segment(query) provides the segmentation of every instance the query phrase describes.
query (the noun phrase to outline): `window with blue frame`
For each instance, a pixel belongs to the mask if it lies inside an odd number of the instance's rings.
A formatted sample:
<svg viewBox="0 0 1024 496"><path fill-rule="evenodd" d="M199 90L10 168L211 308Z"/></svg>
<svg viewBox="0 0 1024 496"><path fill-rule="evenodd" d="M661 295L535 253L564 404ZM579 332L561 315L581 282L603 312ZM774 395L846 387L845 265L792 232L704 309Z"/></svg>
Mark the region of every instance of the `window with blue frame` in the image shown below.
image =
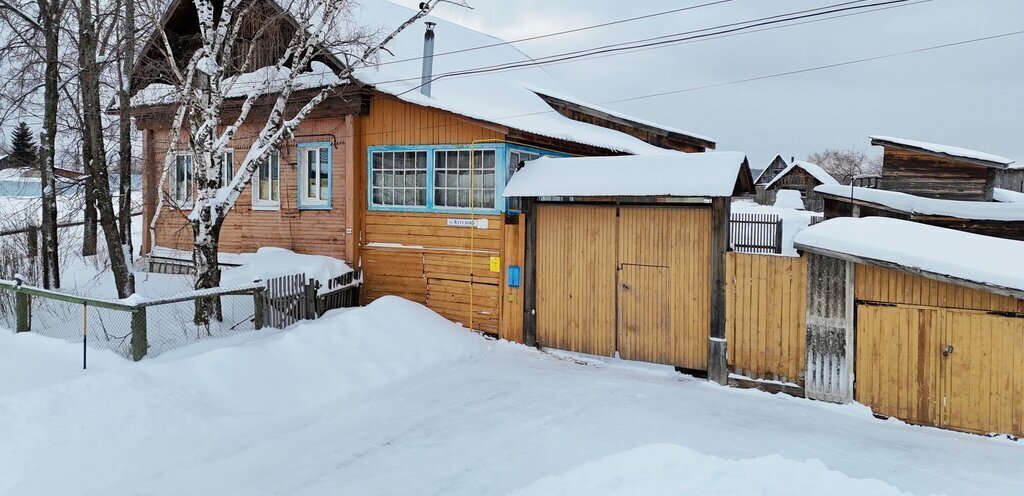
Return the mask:
<svg viewBox="0 0 1024 496"><path fill-rule="evenodd" d="M331 207L331 176L332 152L330 143L319 142L300 144L298 153L299 185L298 208L315 209L325 209Z"/></svg>
<svg viewBox="0 0 1024 496"><path fill-rule="evenodd" d="M480 213L498 213L506 210L506 203L501 197L505 184L519 163L538 158L542 155L560 156L562 154L507 144L487 144L478 146L464 145L384 146L368 148L368 202L370 210L433 211L454 213L472 209ZM516 210L517 206L509 203L508 208Z"/></svg>

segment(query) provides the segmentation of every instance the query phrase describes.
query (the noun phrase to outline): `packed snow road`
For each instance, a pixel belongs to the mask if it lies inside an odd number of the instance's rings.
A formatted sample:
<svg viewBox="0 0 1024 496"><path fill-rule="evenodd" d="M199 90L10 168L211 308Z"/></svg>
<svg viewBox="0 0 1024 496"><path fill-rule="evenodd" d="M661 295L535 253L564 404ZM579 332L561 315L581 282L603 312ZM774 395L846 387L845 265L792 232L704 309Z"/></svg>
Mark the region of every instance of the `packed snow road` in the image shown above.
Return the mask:
<svg viewBox="0 0 1024 496"><path fill-rule="evenodd" d="M89 372L79 370L80 348L45 337L0 333L0 495L208 494L231 495L438 494L786 494L951 494L1023 494L1024 444L874 419L862 405L840 406L713 385L659 367L587 360L484 339L454 326L423 307L395 298L385 298L366 308L342 312L280 332L267 331L200 343L134 365L111 354L95 353Z"/></svg>

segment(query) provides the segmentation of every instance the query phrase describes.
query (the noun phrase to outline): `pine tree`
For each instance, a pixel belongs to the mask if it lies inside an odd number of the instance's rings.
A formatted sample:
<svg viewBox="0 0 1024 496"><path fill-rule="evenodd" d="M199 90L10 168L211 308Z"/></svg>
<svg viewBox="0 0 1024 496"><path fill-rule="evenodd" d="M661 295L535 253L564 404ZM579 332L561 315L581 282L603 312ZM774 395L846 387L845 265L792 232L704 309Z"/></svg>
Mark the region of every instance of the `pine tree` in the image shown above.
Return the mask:
<svg viewBox="0 0 1024 496"><path fill-rule="evenodd" d="M37 149L33 132L29 128L25 122L20 122L18 127L12 133L12 150L9 162L9 167L36 167Z"/></svg>

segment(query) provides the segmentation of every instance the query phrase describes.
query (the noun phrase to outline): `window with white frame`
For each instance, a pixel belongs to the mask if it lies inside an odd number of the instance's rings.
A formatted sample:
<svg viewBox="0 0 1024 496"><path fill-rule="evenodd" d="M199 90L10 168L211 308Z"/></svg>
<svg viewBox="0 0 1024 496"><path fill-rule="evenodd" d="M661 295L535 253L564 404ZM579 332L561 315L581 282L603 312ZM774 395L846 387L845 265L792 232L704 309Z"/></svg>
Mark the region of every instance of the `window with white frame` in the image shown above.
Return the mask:
<svg viewBox="0 0 1024 496"><path fill-rule="evenodd" d="M461 150L436 150L434 158L434 206L444 208L476 208L495 209L496 150L474 150L463 149Z"/></svg>
<svg viewBox="0 0 1024 496"><path fill-rule="evenodd" d="M371 153L371 201L374 206L412 206L427 207L427 201L428 155L426 150L412 150L410 151L376 151Z"/></svg>
<svg viewBox="0 0 1024 496"><path fill-rule="evenodd" d="M233 165L234 150L228 149L221 154L219 166L220 172L220 179L219 186L222 187L228 186L233 178L233 171L234 163Z"/></svg>
<svg viewBox="0 0 1024 496"><path fill-rule="evenodd" d="M299 168L300 176L299 207L329 207L331 195L330 189L331 161L331 150L329 144L309 144L299 146Z"/></svg>
<svg viewBox="0 0 1024 496"><path fill-rule="evenodd" d="M182 152L175 155L173 175L170 185L170 195L173 205L180 208L185 208L190 207L192 202L193 178L193 158L190 152Z"/></svg>
<svg viewBox="0 0 1024 496"><path fill-rule="evenodd" d="M506 185L519 166L524 162L534 160L540 158L540 154L535 152L520 150L511 150L509 154L508 169L505 180ZM507 210L521 210L521 198L507 198Z"/></svg>
<svg viewBox="0 0 1024 496"><path fill-rule="evenodd" d="M253 209L278 209L280 205L280 152L274 151L264 160L259 165L256 172L253 177Z"/></svg>

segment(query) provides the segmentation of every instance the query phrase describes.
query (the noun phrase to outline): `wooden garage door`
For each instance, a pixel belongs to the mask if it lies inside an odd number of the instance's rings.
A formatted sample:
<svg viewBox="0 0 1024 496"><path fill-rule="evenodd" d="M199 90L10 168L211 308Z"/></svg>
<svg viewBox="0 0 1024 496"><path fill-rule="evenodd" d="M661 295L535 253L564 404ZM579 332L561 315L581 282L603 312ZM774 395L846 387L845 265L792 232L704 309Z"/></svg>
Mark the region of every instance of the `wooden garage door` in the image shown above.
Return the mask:
<svg viewBox="0 0 1024 496"><path fill-rule="evenodd" d="M648 296L652 303L652 313L661 301L669 304L667 328L671 330L667 351L659 339L639 344L642 348L631 350L632 356L657 358L637 358L696 370L706 370L710 329L711 210L706 208L668 207L621 207L619 214L619 256L620 278L625 278L628 266L664 267L667 280L659 293ZM624 331L620 328L620 343Z"/></svg>
<svg viewBox="0 0 1024 496"><path fill-rule="evenodd" d="M917 423L936 425L974 432L1024 435L1024 319L995 315L987 312L911 306L868 306L858 305L857 323L856 398L878 414L896 417Z"/></svg>
<svg viewBox="0 0 1024 496"><path fill-rule="evenodd" d="M615 351L616 305L616 211L615 207L540 205L537 210L537 338L541 346L606 356L612 356Z"/></svg>

